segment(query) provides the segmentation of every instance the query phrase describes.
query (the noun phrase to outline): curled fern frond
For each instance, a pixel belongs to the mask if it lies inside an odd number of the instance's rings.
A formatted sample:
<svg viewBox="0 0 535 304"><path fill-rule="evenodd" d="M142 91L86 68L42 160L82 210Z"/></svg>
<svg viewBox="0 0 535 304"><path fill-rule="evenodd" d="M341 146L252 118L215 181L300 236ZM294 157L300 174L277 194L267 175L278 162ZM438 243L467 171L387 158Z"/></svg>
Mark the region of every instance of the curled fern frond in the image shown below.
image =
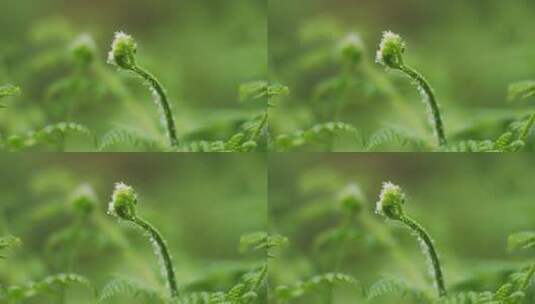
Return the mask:
<svg viewBox="0 0 535 304"><path fill-rule="evenodd" d="M149 87L152 94L153 94L155 101L160 108L162 113L162 117L164 122L171 147L177 147L179 143L176 129L175 120L168 97L167 92L161 83L156 77L146 70L138 65L136 60L137 44L133 37L122 32L117 32L113 41L111 50L108 56L108 63L135 74L145 80Z"/></svg>
<svg viewBox="0 0 535 304"><path fill-rule="evenodd" d="M105 303L116 297L121 296L126 296L132 298L139 298L143 299L147 301L156 302L163 302L163 299L159 295L157 291L151 288L140 282L131 279L121 278L116 278L109 282L105 285L100 293L98 301L100 303Z"/></svg>
<svg viewBox="0 0 535 304"><path fill-rule="evenodd" d="M440 108L433 89L425 77L413 68L406 64L403 57L406 48L406 44L402 37L390 31L385 31L382 38L376 57L376 62L384 66L388 69L393 69L401 72L413 81L417 86L418 90L422 97L423 102L427 105L433 122L433 126L439 147L447 144Z"/></svg>
<svg viewBox="0 0 535 304"><path fill-rule="evenodd" d="M446 290L444 277L441 264L438 253L435 247L434 242L425 228L412 218L405 213L405 204L407 199L405 194L401 187L390 182L384 182L380 194L379 199L376 204L376 213L390 220L397 221L405 225L417 237L424 255L430 263L431 268L431 272L433 276L434 282L439 298L446 295Z"/></svg>
<svg viewBox="0 0 535 304"><path fill-rule="evenodd" d="M513 234L509 235L507 242L507 247L510 252L511 252L523 249L534 248L535 246L535 231L522 231L524 232L520 232Z"/></svg>
<svg viewBox="0 0 535 304"><path fill-rule="evenodd" d="M317 275L305 281L301 281L291 285L281 285L276 288L276 296L278 299L287 301L290 300L300 298L309 294L319 292L328 288L332 288L338 285L348 285L351 287L357 288L361 291L360 285L356 279L349 275L341 273L325 273L327 274Z"/></svg>
<svg viewBox="0 0 535 304"><path fill-rule="evenodd" d="M112 198L108 206L108 214L115 217L120 220L126 221L131 223L142 230L145 234L149 236L152 245L161 267L169 292L171 298L177 298L179 294L172 257L169 251L167 243L163 236L152 224L138 216L137 212L138 196L136 192L132 187L122 183L116 183Z"/></svg>

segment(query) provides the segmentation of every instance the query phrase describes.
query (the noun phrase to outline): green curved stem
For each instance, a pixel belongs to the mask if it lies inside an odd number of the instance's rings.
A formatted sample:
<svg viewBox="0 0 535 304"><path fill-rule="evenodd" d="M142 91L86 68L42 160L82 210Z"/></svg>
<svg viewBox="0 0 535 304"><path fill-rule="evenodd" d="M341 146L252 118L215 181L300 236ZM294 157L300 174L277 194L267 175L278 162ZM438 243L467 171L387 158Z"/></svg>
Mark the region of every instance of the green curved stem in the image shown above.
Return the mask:
<svg viewBox="0 0 535 304"><path fill-rule="evenodd" d="M427 103L430 109L434 123L434 127L438 141L439 146L445 145L447 142L444 130L444 126L440 112L439 106L432 88L424 77L414 69L406 65L401 65L400 70L417 83L418 87L422 90L423 94L425 94L425 103Z"/></svg>
<svg viewBox="0 0 535 304"><path fill-rule="evenodd" d="M401 222L408 226L410 230L414 232L418 237L422 243L424 247L424 254L426 254L430 260L432 265L435 282L439 297L446 296L446 291L443 273L441 267L438 255L431 238L425 229L413 219L407 216L402 216L400 219Z"/></svg>
<svg viewBox="0 0 535 304"><path fill-rule="evenodd" d="M535 113L533 113L528 119L525 126L524 127L521 132L520 139L525 142L532 128L535 123Z"/></svg>
<svg viewBox="0 0 535 304"><path fill-rule="evenodd" d="M171 298L177 298L179 294L176 279L175 273L171 256L166 243L159 231L148 222L138 217L136 217L131 220L142 229L148 233L153 241L158 253L162 259L169 290L170 290Z"/></svg>
<svg viewBox="0 0 535 304"><path fill-rule="evenodd" d="M139 66L135 66L132 71L137 74L148 82L151 87L157 95L159 104L162 108L164 116L166 122L167 134L169 138L170 144L172 147L176 147L179 145L174 118L169 102L166 91L162 85L156 77L149 72Z"/></svg>

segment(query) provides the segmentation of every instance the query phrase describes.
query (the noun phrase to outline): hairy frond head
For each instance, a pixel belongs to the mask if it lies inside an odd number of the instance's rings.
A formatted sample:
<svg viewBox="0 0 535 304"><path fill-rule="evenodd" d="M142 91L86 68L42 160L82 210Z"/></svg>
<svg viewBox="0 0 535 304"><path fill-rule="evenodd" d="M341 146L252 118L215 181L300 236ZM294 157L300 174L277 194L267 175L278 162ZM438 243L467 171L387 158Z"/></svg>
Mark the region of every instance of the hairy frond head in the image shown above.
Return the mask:
<svg viewBox="0 0 535 304"><path fill-rule="evenodd" d="M92 36L86 33L78 36L72 43L70 47L70 50L75 60L83 66L87 66L91 64L94 60L96 56L97 50L96 44Z"/></svg>
<svg viewBox="0 0 535 304"><path fill-rule="evenodd" d="M361 38L358 34L354 33L348 33L340 42L339 47L339 51L343 59L353 65L356 65L360 63L364 55L365 51L365 47L363 42Z"/></svg>
<svg viewBox="0 0 535 304"><path fill-rule="evenodd" d="M350 183L339 193L338 200L341 205L343 209L348 211L352 214L356 214L360 212L364 205L366 200L364 195L360 188L357 184Z"/></svg>
<svg viewBox="0 0 535 304"><path fill-rule="evenodd" d="M108 63L120 67L124 69L133 69L136 65L135 55L137 51L137 45L135 41L132 36L128 35L120 31L115 33L115 37L112 44L112 48L108 55Z"/></svg>
<svg viewBox="0 0 535 304"><path fill-rule="evenodd" d="M400 187L390 182L384 182L382 188L380 195L379 200L376 205L376 213L384 216L390 219L395 220L400 220L403 215L404 215L403 206L405 203L406 197L404 193Z"/></svg>
<svg viewBox="0 0 535 304"><path fill-rule="evenodd" d="M109 204L108 209L108 214L112 215L124 220L133 220L136 216L137 194L132 187L121 182L115 184L115 189L112 195L112 199Z"/></svg>
<svg viewBox="0 0 535 304"><path fill-rule="evenodd" d="M376 62L385 66L386 67L394 69L400 69L403 64L403 54L405 50L406 45L402 38L398 35L390 31L384 31L381 42L378 50L376 56Z"/></svg>
<svg viewBox="0 0 535 304"><path fill-rule="evenodd" d="M87 216L94 210L98 203L98 199L96 194L93 188L88 184L80 184L74 191L71 197L71 203L74 210L83 216Z"/></svg>

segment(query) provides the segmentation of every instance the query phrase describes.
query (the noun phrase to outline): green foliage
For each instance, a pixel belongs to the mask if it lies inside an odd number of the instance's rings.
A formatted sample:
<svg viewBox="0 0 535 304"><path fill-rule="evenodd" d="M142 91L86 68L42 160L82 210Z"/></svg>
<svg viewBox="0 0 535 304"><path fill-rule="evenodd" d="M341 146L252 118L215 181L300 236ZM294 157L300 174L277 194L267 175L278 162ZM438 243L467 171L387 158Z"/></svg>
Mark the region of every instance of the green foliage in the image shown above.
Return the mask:
<svg viewBox="0 0 535 304"><path fill-rule="evenodd" d="M514 252L512 251L517 251L523 249L527 249L535 247L535 231L522 231L524 232L520 232L513 234L509 235L507 242L507 247L509 251Z"/></svg>
<svg viewBox="0 0 535 304"><path fill-rule="evenodd" d="M373 283L366 292L366 296L368 301L372 301L376 298L387 295L396 295L402 298L410 298L414 299L419 302L426 301L426 296L422 291L410 286L408 283L402 280L394 278L383 278Z"/></svg>
<svg viewBox="0 0 535 304"><path fill-rule="evenodd" d="M92 295L95 296L95 292L90 282L85 277L75 274L59 274L49 276L40 281L28 283L27 285L19 286L11 286L6 289L1 297L8 303L17 303L27 299L49 295L58 295L67 287L74 285L79 285L90 290Z"/></svg>
<svg viewBox="0 0 535 304"><path fill-rule="evenodd" d="M51 146L56 148L56 150L63 151L65 147L66 140L69 135L82 136L89 140L90 144L95 141L91 131L86 127L76 123L66 122L56 124L47 126L37 131L31 131L26 134L21 136L17 135L13 135L8 138L6 145L9 150L16 151L25 150L43 145L46 146Z"/></svg>
<svg viewBox="0 0 535 304"><path fill-rule="evenodd" d="M158 292L146 286L142 283L131 279L123 278L118 278L112 280L105 285L99 295L98 303L109 303L115 297L122 296L126 296L130 298L138 299L142 300L147 303L164 303Z"/></svg>
<svg viewBox="0 0 535 304"><path fill-rule="evenodd" d="M346 274L340 273L325 273L327 274L317 275L305 281L300 281L290 286L286 285L278 286L275 292L278 299L282 301L288 301L306 296L311 293L320 293L325 291L325 289L331 289L338 285L348 285L352 288L359 289L360 287L356 279Z"/></svg>
<svg viewBox="0 0 535 304"><path fill-rule="evenodd" d="M6 97L19 95L21 91L20 88L12 85L7 85L3 86L0 86L0 100ZM0 104L0 108L4 108L5 106L6 105Z"/></svg>
<svg viewBox="0 0 535 304"><path fill-rule="evenodd" d="M403 11L404 18L397 21L396 26L407 33L403 37L390 31L384 31L382 39L377 34L381 29L378 25L384 23L382 12L390 8L386 0L373 6L371 0L359 4L359 10L364 15L347 19L346 12L355 10L351 2L325 9L324 1L306 5L311 9L303 12L301 2L292 4L277 4L273 6L273 31L270 61L273 77L279 82L289 84L293 94L271 115L270 128L273 132L270 142L277 142L279 135L284 141L293 134L303 133L312 126L333 122L347 123L360 131L358 139L350 137L334 139L328 137L322 138L320 144L286 145L286 150L275 144L269 146L272 151L380 151L503 152L532 151L535 146L531 131L526 129L526 137L515 133L511 141L501 136L511 131L506 127L511 123L524 123L526 113L533 113L533 80L510 84L503 82L530 73L528 65L507 65L507 71L499 64L489 66L480 54L499 59L510 49L522 50L527 62L531 50L528 43L506 44L488 31L462 17L463 26L456 30L446 22L438 22L431 25L419 23L425 19L421 13L441 7L440 14L447 16L444 20L456 20L460 11L481 11L481 4L469 3L445 8L441 4L421 2L415 5L416 10ZM374 64L366 45L374 44L381 40L374 60L388 70L394 70L398 73L382 74ZM379 144L363 145L375 135L381 135L386 129L391 139L380 137ZM427 108L429 120L414 101L418 93ZM417 53L406 53L408 44L418 45ZM497 14L504 11L506 4L492 9ZM503 102L524 99L524 105ZM291 21L289 15L299 15L298 21ZM418 71L408 65L409 61L418 66ZM408 84L414 84L417 90L411 91ZM467 86L467 78L477 89ZM517 24L516 29L523 31L525 27ZM506 17L516 20L512 12ZM508 97L503 94L509 84ZM412 21L423 26L414 27ZM404 83L402 78L408 78L409 82ZM425 78L419 70L425 71ZM431 128L425 123L431 121Z"/></svg>
<svg viewBox="0 0 535 304"><path fill-rule="evenodd" d="M4 237L0 237L0 254L2 250L6 250L15 247L20 246L21 242L19 238L12 236L2 236ZM5 258L4 256L0 256L0 259L4 259Z"/></svg>

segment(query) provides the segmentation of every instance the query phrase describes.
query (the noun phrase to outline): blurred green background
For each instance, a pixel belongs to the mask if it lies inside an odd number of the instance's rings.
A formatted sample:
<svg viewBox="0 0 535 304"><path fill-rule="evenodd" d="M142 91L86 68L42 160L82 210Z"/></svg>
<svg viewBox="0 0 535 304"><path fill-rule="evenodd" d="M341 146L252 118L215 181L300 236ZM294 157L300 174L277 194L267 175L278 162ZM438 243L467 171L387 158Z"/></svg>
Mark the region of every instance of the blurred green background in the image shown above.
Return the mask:
<svg viewBox="0 0 535 304"><path fill-rule="evenodd" d="M235 285L242 274L264 260L263 254L241 254L238 249L242 234L266 230L266 185L264 156L259 154L239 155L161 154L139 154L4 154L0 155L0 166L3 172L0 181L0 235L12 234L22 239L23 245L7 253L7 259L0 260L0 285L23 285L31 280L39 281L52 274L73 272L88 277L99 290L114 277L131 279L147 287L163 291L163 284L158 264L148 239L136 229L118 223L116 219L106 214L108 204L115 182L122 181L132 186L139 193L138 214L155 225L166 238L174 259L179 287L188 291L225 291ZM72 195L81 184L90 184L98 196L98 206L88 219L82 221L71 205ZM76 288L68 290L66 303L92 303L89 292ZM52 298L38 297L24 303L52 303ZM81 221L82 230L74 240L68 237ZM132 303L132 298L120 297L109 303ZM138 298L136 303L146 303Z"/></svg>
<svg viewBox="0 0 535 304"><path fill-rule="evenodd" d="M84 124L99 135L118 125L140 130L150 136L163 138L158 112L148 91L137 78L105 64L115 31L126 31L138 41L138 63L156 75L167 89L176 115L177 128L182 138L222 139L230 135L235 127L265 108L264 104L240 104L238 89L243 82L266 79L267 63L266 0L215 0L211 1L175 0L143 1L139 0L87 1L67 1L57 0L35 1L23 0L19 1L3 1L0 5L3 16L0 21L0 84L10 83L21 86L24 94L5 103L9 107L0 112L0 130L6 135L19 134L61 121L73 121ZM91 35L96 42L97 55L90 67L80 67L70 52L70 47L77 37L83 33Z"/></svg>
<svg viewBox="0 0 535 304"><path fill-rule="evenodd" d="M403 280L412 286L434 295L425 260L415 239L406 228L392 222L388 223L374 213L382 182L390 181L401 186L408 198L405 207L406 212L426 228L432 237L442 260L447 286L450 293L462 290L493 291L500 286L511 271L522 269L534 251L511 253L507 251L507 238L511 233L535 229L535 219L533 157L528 154L509 155L427 154L330 154L302 154L274 155L270 157L269 196L269 224L271 232L289 237L289 245L275 254L270 266L270 279L273 292L279 285L290 285L300 280L305 281L313 276L330 272L342 272L353 276L368 288L381 278L394 278ZM277 301L272 297L273 303L358 303L399 303L427 303L404 298L401 302L399 295L380 297L368 302L360 298L358 289L340 284L330 299L321 298L321 291L289 302ZM363 208L352 214L342 207L340 196L350 184L358 185L365 197ZM389 234L398 244L392 248L379 239ZM535 295L531 287L531 297L522 303L529 303ZM399 252L407 258L403 263L399 256Z"/></svg>
<svg viewBox="0 0 535 304"><path fill-rule="evenodd" d="M434 88L441 105L447 133L451 139L463 138L480 139L497 136L507 124L533 111L535 99L513 104L507 104L507 86L512 83L535 78L535 48L533 30L535 26L535 3L529 0L491 1L362 0L356 1L334 0L302 0L294 1L272 0L269 9L269 71L271 80L289 86L291 94L280 103L272 115L271 126L275 135L308 128L322 122L338 120L350 123L366 134L386 126L401 126L424 138L432 139L425 107L421 102L417 91L406 78L395 72L388 73L373 61L383 31L390 30L401 35L408 42L404 60L423 74ZM347 64L340 55L339 46L348 33L355 33L364 41L366 55L362 63L350 73L349 87L340 89L339 81L347 71ZM342 103L340 115L334 120L333 108L338 103ZM403 113L396 106L397 101L410 115Z"/></svg>

